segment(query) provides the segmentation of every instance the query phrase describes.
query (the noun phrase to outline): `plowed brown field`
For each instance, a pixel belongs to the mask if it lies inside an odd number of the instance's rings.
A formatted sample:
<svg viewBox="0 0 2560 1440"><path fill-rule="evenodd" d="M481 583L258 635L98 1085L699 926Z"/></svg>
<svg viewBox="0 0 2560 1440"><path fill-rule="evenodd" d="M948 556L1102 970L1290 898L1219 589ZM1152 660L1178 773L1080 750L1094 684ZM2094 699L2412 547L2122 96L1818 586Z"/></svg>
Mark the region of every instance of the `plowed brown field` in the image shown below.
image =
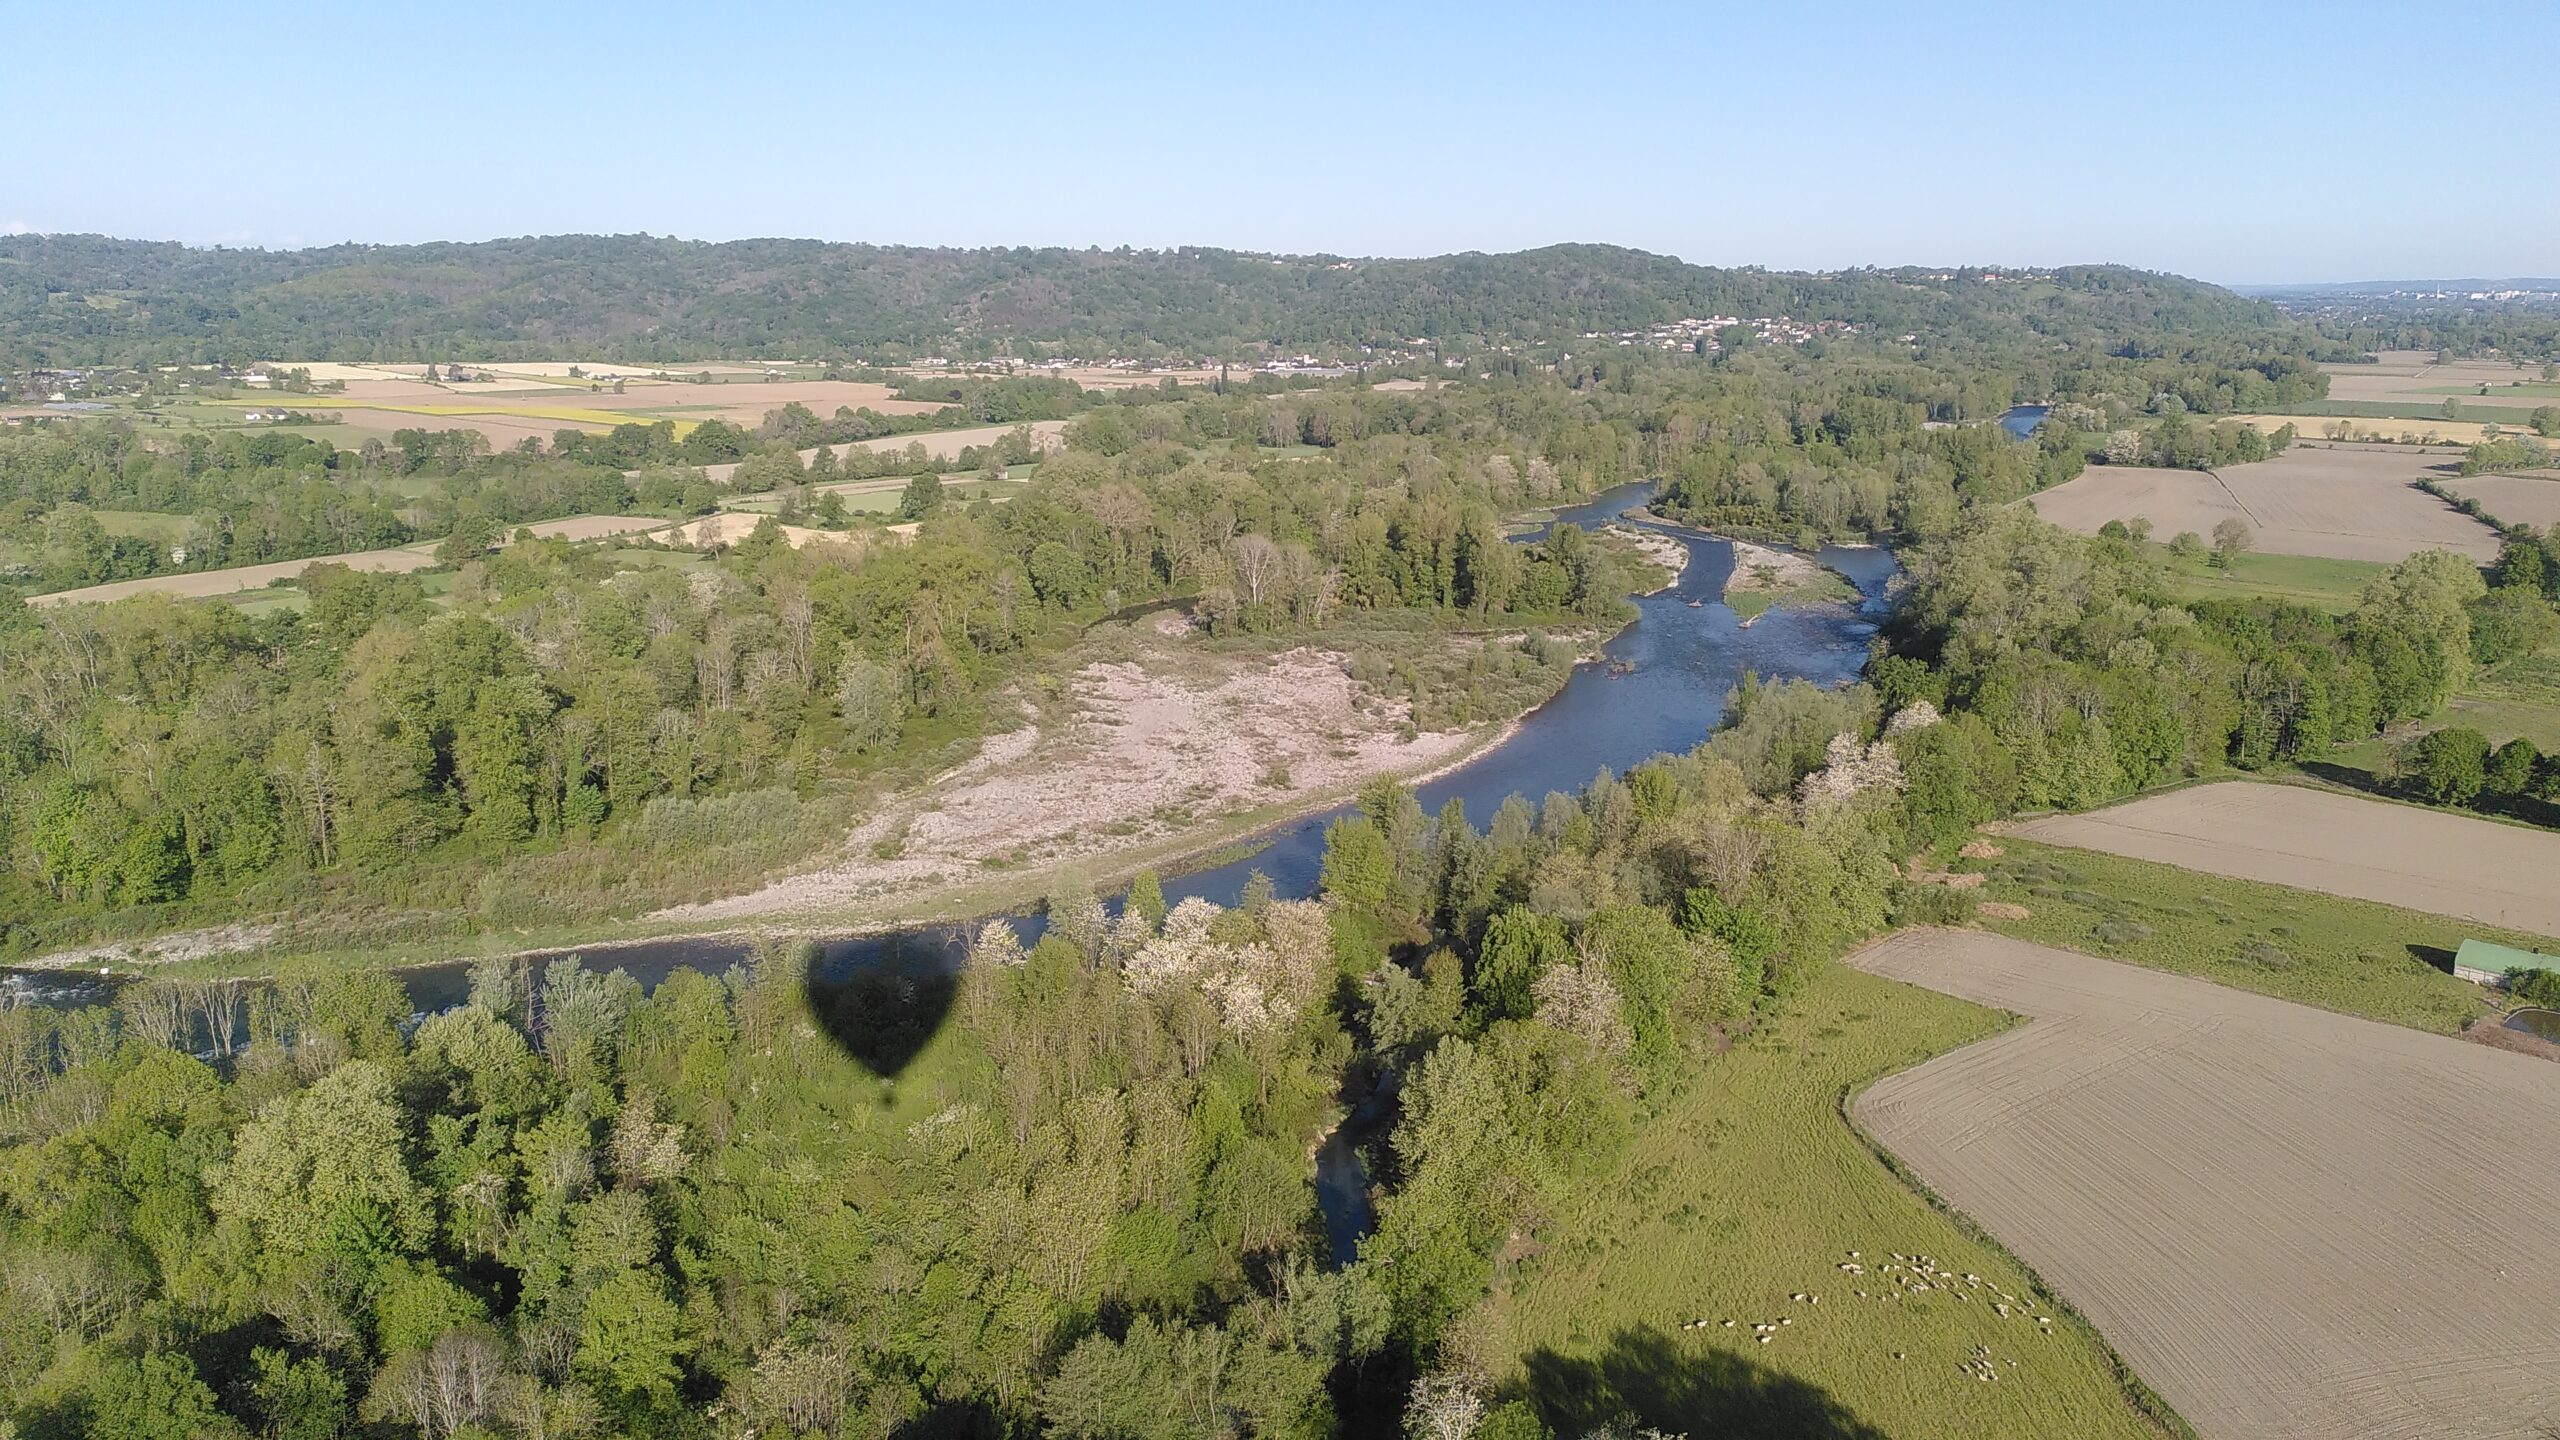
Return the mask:
<svg viewBox="0 0 2560 1440"><path fill-rule="evenodd" d="M2485 562L2495 558L2499 544L2497 533L2411 483L2424 474L2444 479L2455 453L2396 446L2363 446L2304 441L2272 460L2205 471L2094 465L2077 478L2027 500L2045 519L2081 533L2094 535L2108 520L2150 518L2158 541L2188 530L2207 537L2221 520L2237 518L2252 532L2254 548L2271 553L2394 563L2425 549L2450 548Z"/></svg>
<svg viewBox="0 0 2560 1440"><path fill-rule="evenodd" d="M2560 1415L2560 1075L2549 1062L1978 932L1905 931L1851 957L1856 967L2032 1017L2031 1023L1881 1081L1855 1102L1856 1119L1945 1199L1990 1230L2094 1322L2135 1370L2205 1437L2341 1440L2544 1435Z"/></svg>
<svg viewBox="0 0 2560 1440"><path fill-rule="evenodd" d="M2532 933L2560 936L2560 834L2373 799L2294 786L2235 781L2184 788L2084 814L2047 816L2002 827L2029 839L2469 919Z"/></svg>
<svg viewBox="0 0 2560 1440"><path fill-rule="evenodd" d="M2512 474L2475 476L2446 482L2446 488L2454 494L2478 500L2483 510L2505 525L2524 524L2546 529L2560 524L2560 471L2542 470Z"/></svg>

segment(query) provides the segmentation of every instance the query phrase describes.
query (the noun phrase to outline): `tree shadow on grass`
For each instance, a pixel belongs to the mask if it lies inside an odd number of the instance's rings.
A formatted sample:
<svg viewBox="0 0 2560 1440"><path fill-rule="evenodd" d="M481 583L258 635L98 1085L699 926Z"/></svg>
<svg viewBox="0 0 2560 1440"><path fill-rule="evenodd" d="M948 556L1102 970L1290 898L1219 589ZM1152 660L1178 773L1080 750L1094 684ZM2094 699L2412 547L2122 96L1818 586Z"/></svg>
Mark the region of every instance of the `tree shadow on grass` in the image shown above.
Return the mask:
<svg viewBox="0 0 2560 1440"><path fill-rule="evenodd" d="M852 1057L883 1080L896 1080L948 1021L958 989L958 974L949 961L937 956L890 956L835 980L812 976L806 984L811 1011L827 1034Z"/></svg>
<svg viewBox="0 0 2560 1440"><path fill-rule="evenodd" d="M1885 1440L1885 1432L1861 1420L1819 1386L1764 1366L1721 1346L1682 1348L1661 1330L1645 1327L1621 1331L1596 1359L1541 1349L1527 1358L1523 1396L1558 1436L1578 1436L1629 1415L1639 1424L1667 1432L1734 1440Z"/></svg>
<svg viewBox="0 0 2560 1440"><path fill-rule="evenodd" d="M2331 762L2302 760L2297 762L2297 768L2308 775L2368 794L2390 798L2404 798L2399 791L2381 781L2369 771Z"/></svg>

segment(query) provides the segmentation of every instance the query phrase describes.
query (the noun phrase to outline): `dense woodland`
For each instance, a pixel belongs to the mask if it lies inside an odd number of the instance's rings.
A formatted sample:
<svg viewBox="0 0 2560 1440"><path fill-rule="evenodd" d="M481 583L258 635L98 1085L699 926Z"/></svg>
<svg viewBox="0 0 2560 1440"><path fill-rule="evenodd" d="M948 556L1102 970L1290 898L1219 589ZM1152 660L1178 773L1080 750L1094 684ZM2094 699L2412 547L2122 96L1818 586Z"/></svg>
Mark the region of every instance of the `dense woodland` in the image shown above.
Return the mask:
<svg viewBox="0 0 2560 1440"><path fill-rule="evenodd" d="M1202 389L1077 407L1066 445L1009 504L948 502L919 480L915 540L793 550L770 528L710 560L528 540L462 562L439 601L414 578L319 571L301 614L162 601L0 611L0 910L16 953L83 934L219 920L347 896L500 928L570 887L628 896L692 864L774 865L841 832L821 798L954 753L1122 606L1178 596L1218 640L1350 635L1387 618L1438 634L1614 624L1634 570L1576 529L1517 545L1505 521L1628 480L1660 477L1675 513L1790 535L1878 535L1900 543L1910 578L1861 685L1744 684L1707 745L1478 817L1377 786L1330 832L1319 895L1169 906L1151 878L1109 901L1061 883L1036 944L990 924L959 975L891 967L830 981L788 949L657 987L579 964L481 963L467 1005L418 1021L392 978L365 970L133 984L111 1008L0 1011L0 1420L21 1436L973 1436L1470 1435L1538 1440L1546 1419L1468 1371L1456 1341L1514 1243L1820 965L1888 924L1965 918L1969 896L1905 878L2001 813L2086 806L2184 777L2297 764L2437 708L2474 668L2534 650L2560 625L2560 554L2520 532L2492 572L2438 553L2396 566L2342 616L2261 600L2182 601L2140 535L2071 536L2006 503L2075 471L2083 434L2174 428L2316 380L2303 335L2198 298L2099 323L2153 290L2099 271L2071 344L1852 345L1513 366L1432 391ZM411 456L168 451L129 431L47 426L0 462L20 525L106 501L255 507L268 491L354 496ZM419 444L416 462L497 524L533 513L513 486L579 473L674 496L701 480L671 436L615 435L500 458ZM1309 1156L1328 1127L1365 1101L1377 1226L1338 1264L1317 1207ZM833 418L786 415L715 441L787 494ZM1381 661L1370 674L1426 724L1479 718L1487 676L1428 686ZM2083 407L2088 418L2023 443L1978 420L2027 395ZM303 258L178 254L170 274L283 276ZM2516 795L2560 791L2551 762L2502 750L2479 761ZM1548 663L1488 646L1484 666Z"/></svg>
<svg viewBox="0 0 2560 1440"><path fill-rule="evenodd" d="M2272 309L2207 285L2115 267L2071 267L2049 272L1867 270L1811 275L1704 267L1628 249L1587 245L1410 260L1264 256L1193 247L1167 251L960 250L759 240L714 244L637 236L572 236L416 246L344 246L296 251L208 249L87 236L0 236L0 368L255 359L406 360L546 358L569 350L627 363L791 356L1249 357L1311 348L1356 358L1362 347L1470 352L1494 342L1574 344L1585 331L1620 331L1689 318L1790 316L1855 324L1891 340L1907 333L2025 352L2050 339L2117 339L2137 332L2281 336L2296 329Z"/></svg>
<svg viewBox="0 0 2560 1440"><path fill-rule="evenodd" d="M996 692L1074 646L1085 626L1120 608L1177 594L1212 635L1302 635L1356 615L1412 611L1456 626L1587 625L1620 613L1628 576L1570 526L1529 548L1505 540L1501 517L1624 480L1635 459L1607 425L1575 426L1572 396L1551 390L1508 431L1472 408L1412 396L1326 395L1305 420L1333 441L1321 456L1269 457L1254 444L1280 402L1219 396L1097 412L1009 503L942 504L920 488L921 535L795 551L769 525L712 564L627 565L599 548L525 539L466 566L439 607L414 578L320 567L304 577L309 609L261 614L162 599L12 612L1 633L0 812L8 817L7 932L22 946L60 922L160 906L238 908L289 900L329 877L414 904L424 866L464 884L482 862L526 853L603 866L615 846L700 852L699 804L744 832L816 789L981 732ZM1436 726L1489 718L1463 690L1419 700L1417 723ZM1382 669L1376 687L1411 692Z"/></svg>
<svg viewBox="0 0 2560 1440"><path fill-rule="evenodd" d="M1804 964L1885 921L1894 902L1887 800L1755 798L1736 760L1701 755L1500 812L1483 832L1382 789L1331 837L1325 900L1164 908L1144 883L1115 918L1086 896L1054 897L1048 934L1030 951L995 927L952 996L924 976L811 985L792 956L774 954L720 978L681 973L644 998L627 979L561 964L537 980L501 961L476 971L471 1004L406 1031L400 990L378 973L257 987L148 985L111 1010L0 1014L10 1139L0 1180L11 1303L0 1320L0 1376L25 1436L806 1434L1323 1435L1349 1423L1390 1429L1444 1329L1481 1293L1504 1233L1623 1140L1638 1096L1670 1083ZM1347 1269L1329 1265L1304 1158L1339 1085L1401 1076L1401 1122L1379 1160L1394 1182L1377 1231ZM170 1046L219 1014L210 1064ZM1515 1406L1506 1433L1541 1433Z"/></svg>
<svg viewBox="0 0 2560 1440"><path fill-rule="evenodd" d="M113 578L132 545L107 536L88 509L164 507L193 515L187 563L324 553L350 539L437 535L463 572L435 606L416 580L327 570L305 580L309 610L261 615L161 601L11 614L0 636L12 706L0 724L0 814L8 817L5 932L19 948L85 923L135 924L169 906L199 916L288 901L331 875L387 903L466 911L475 868L504 855L559 855L552 890L589 882L595 847L682 848L691 806L722 800L734 826L985 729L987 696L1072 646L1084 624L1130 604L1183 596L1214 632L1308 634L1355 615L1415 609L1457 624L1588 623L1619 603L1578 536L1521 551L1502 539L1503 517L1654 475L1674 516L1802 536L1937 538L1967 514L2070 477L2082 462L2065 425L2023 446L1987 423L1930 429L1931 414L1996 411L2023 381L1949 359L1842 357L1771 345L1738 357L1632 355L1563 371L1505 370L1471 385L1386 393L1355 386L1128 392L1075 412L1068 445L1011 504L943 504L920 478L904 512L928 520L919 541L795 551L766 531L711 567L634 567L592 547L520 542L480 559L484 543L546 515L706 507L724 488L782 493L786 519L843 525L804 486L916 464L905 454L823 451L815 474L794 450L868 428L878 417L777 410L761 428L635 426L492 455L423 430L351 453L276 435L170 442L114 423L51 425L0 436L0 518L31 540L38 583ZM2119 350L2169 348L2148 328L2085 359L2063 390L2092 415L2215 403L2319 372L2250 351L2135 361ZM1420 724L1484 718L1479 702L1433 700L1405 681ZM973 403L1065 406L1037 382L1005 382ZM715 486L696 467L735 458L736 472Z"/></svg>

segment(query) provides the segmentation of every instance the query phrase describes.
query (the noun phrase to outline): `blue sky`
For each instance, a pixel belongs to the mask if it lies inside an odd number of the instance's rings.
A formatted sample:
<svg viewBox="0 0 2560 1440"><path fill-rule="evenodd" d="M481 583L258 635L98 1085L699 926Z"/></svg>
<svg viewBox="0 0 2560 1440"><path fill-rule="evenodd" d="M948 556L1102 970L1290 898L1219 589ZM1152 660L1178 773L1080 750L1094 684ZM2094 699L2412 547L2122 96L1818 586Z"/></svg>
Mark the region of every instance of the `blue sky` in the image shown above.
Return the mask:
<svg viewBox="0 0 2560 1440"><path fill-rule="evenodd" d="M0 227L270 246L636 230L716 240L768 234L915 244L1210 245L1371 255L1514 249L1569 239L1627 244L1704 263L1772 266L2117 261L2230 283L2560 273L2560 220L2547 77L2560 52L2560 5L1813 5L981 4L340 3L294 6L250 3L79 7L10 27L27 39L0 83L0 130L18 142L0 177Z"/></svg>

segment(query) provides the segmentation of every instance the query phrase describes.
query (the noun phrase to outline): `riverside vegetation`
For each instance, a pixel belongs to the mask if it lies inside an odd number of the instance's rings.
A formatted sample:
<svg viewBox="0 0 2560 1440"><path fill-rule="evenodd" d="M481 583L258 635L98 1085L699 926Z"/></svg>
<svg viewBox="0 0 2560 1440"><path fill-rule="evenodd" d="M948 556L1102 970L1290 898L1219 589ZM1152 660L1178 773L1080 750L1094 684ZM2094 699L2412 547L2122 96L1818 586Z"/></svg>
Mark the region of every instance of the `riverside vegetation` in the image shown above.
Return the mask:
<svg viewBox="0 0 2560 1440"><path fill-rule="evenodd" d="M1191 391L1085 413L1017 499L930 509L914 544L795 551L769 531L713 561L674 567L606 547L530 541L465 565L440 605L403 577L320 575L308 613L258 617L155 600L8 615L0 778L15 945L299 908L548 906L631 869L730 880L842 825L824 797L902 764L928 769L1108 609L1178 594L1216 631L1297 638L1356 608L1495 627L1610 618L1628 578L1576 531L1512 548L1505 515L1655 473L1690 519L1902 540L1912 576L1861 685L1743 684L1705 746L1475 818L1382 783L1330 831L1318 895L1171 906L1145 877L1114 907L1059 881L1037 943L990 924L959 974L886 967L831 981L773 945L722 976L679 970L653 991L579 963L483 962L466 1005L416 1022L391 976L363 969L133 984L108 1008L0 1011L0 1420L24 1436L1233 1435L1576 1436L1649 1427L1855 1437L1971 1424L2129 1434L2179 1432L2081 1324L2038 1337L2032 1385L1981 1386L1954 1351L1970 1322L1931 1312L1802 1347L1669 1338L1605 1228L1678 1236L1685 1273L1818 1278L1863 1242L1821 1207L1669 1193L1665 1156L1728 1135L1756 1164L1825 1166L1890 1248L1928 1248L2025 1295L2033 1283L1858 1151L1839 1106L1873 1071L1988 1031L1997 1017L1931 996L1897 1029L1897 992L1832 960L1889 925L1967 920L1975 898L1930 873L1982 821L2220 771L2290 765L2438 706L2548 592L2424 554L2374 579L2343 615L2248 596L2180 600L2174 574L2129 538L2071 536L2010 505L2082 457L1972 421L2016 399L2185 383L2229 401L2316 338L2222 298L2100 276L2019 297L2063 345L1968 343L1958 315L1926 341L1506 367L1440 391ZM1348 1107L1363 1109L1376 1227L1335 1265L1308 1156ZM2028 854L2001 883L2074 882Z"/></svg>

